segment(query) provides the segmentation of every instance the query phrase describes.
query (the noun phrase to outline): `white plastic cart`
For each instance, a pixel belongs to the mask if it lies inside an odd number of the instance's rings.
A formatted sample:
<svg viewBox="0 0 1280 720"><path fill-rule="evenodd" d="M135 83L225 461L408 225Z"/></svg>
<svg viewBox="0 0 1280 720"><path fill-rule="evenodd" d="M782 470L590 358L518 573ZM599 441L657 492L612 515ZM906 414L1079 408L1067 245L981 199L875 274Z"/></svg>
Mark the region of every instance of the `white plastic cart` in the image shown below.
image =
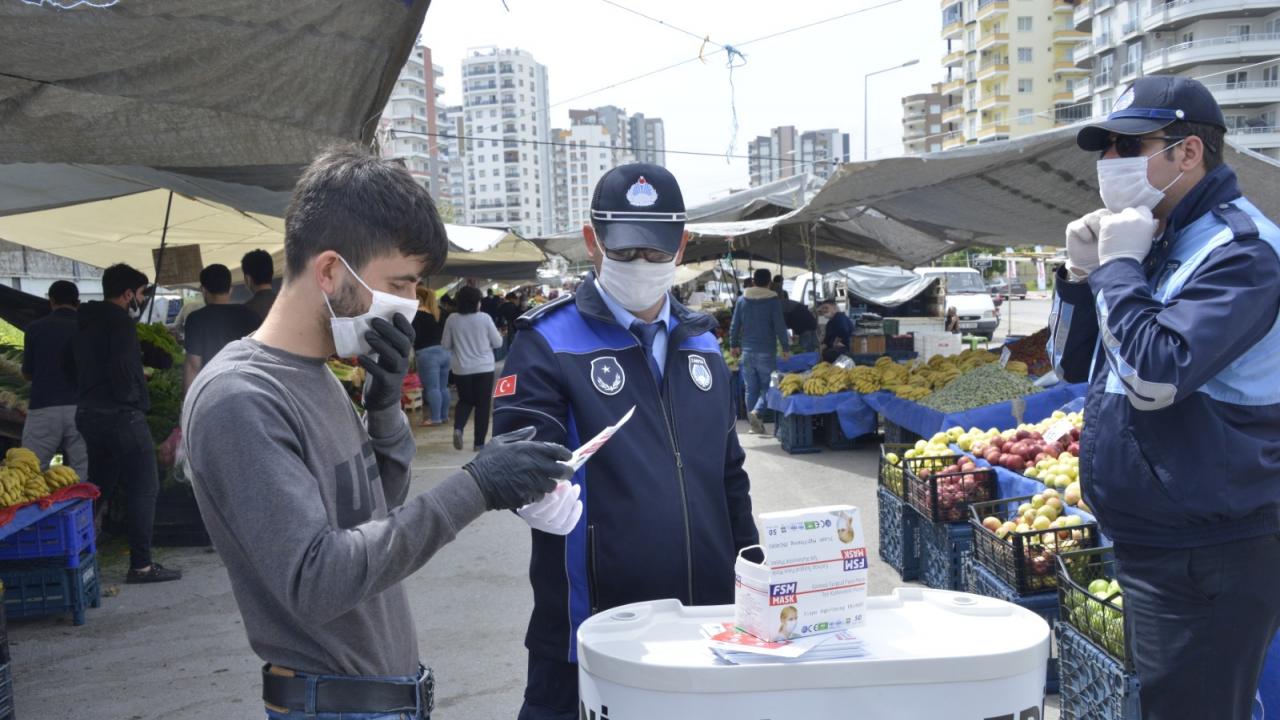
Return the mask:
<svg viewBox="0 0 1280 720"><path fill-rule="evenodd" d="M702 625L733 620L733 606L684 607L677 599L633 604L595 615L582 625L578 634L581 716L586 720L704 720L729 717L735 720L856 719L1040 720L1043 716L1044 687L1050 648L1050 626L1037 614L1003 601L963 593L917 588L898 588L893 594L868 598L866 625L853 631L865 641L868 656L854 659L744 665L727 665L711 652L700 630Z"/></svg>

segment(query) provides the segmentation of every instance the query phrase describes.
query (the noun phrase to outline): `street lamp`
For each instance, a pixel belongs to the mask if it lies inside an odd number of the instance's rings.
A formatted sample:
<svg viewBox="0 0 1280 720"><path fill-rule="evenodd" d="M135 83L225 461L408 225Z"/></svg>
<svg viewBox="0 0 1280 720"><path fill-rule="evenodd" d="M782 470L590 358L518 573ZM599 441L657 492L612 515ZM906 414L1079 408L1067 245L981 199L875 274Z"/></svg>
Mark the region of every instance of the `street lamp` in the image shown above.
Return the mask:
<svg viewBox="0 0 1280 720"><path fill-rule="evenodd" d="M917 58L906 62L864 74L864 161L869 159L868 154L868 81L871 76L906 67L917 64L919 61Z"/></svg>

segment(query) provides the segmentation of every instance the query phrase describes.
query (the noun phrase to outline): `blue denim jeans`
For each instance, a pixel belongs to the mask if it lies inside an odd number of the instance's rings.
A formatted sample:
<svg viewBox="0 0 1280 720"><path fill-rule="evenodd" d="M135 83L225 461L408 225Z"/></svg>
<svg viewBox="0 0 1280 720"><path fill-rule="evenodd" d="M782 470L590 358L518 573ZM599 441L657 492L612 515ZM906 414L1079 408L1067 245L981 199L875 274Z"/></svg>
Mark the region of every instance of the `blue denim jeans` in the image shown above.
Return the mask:
<svg viewBox="0 0 1280 720"><path fill-rule="evenodd" d="M448 386L448 379L450 368L450 352L442 346L437 345L417 350L417 365L419 377L423 386L423 400L429 409L429 414L423 414L438 424L446 421L450 403L450 396Z"/></svg>
<svg viewBox="0 0 1280 720"><path fill-rule="evenodd" d="M816 331L806 331L799 334L799 343L805 352L817 352L819 345Z"/></svg>
<svg viewBox="0 0 1280 720"><path fill-rule="evenodd" d="M746 389L747 410L758 412L766 408L766 396L770 383L771 375L777 366L777 359L775 353L763 352L751 352L743 351L741 358L741 369Z"/></svg>

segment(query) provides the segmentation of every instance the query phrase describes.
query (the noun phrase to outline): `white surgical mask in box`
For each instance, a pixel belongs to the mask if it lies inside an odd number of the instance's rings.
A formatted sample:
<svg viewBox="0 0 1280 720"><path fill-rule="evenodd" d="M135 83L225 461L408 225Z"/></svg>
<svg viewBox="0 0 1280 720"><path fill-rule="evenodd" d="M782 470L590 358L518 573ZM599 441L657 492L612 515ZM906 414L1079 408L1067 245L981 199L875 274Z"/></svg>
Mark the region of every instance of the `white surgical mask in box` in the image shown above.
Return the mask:
<svg viewBox="0 0 1280 720"><path fill-rule="evenodd" d="M764 563L754 563L739 554L735 566L735 622L738 627L762 639L776 641L842 630L862 624L865 609L867 582L867 556L858 509L851 506L833 506L791 512L760 515L765 528Z"/></svg>

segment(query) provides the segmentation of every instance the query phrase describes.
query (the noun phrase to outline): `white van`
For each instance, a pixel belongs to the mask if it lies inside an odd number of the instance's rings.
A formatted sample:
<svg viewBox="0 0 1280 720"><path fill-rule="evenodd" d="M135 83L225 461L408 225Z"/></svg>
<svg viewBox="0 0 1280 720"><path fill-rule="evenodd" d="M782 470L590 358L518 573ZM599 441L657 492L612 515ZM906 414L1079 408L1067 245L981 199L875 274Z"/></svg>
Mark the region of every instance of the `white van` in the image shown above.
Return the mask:
<svg viewBox="0 0 1280 720"><path fill-rule="evenodd" d="M961 332L978 334L990 339L996 330L998 322L994 305L981 275L976 269L963 267L924 267L915 269L914 272L925 277L938 277L943 284L945 294L944 317L947 308L956 307L959 316Z"/></svg>

